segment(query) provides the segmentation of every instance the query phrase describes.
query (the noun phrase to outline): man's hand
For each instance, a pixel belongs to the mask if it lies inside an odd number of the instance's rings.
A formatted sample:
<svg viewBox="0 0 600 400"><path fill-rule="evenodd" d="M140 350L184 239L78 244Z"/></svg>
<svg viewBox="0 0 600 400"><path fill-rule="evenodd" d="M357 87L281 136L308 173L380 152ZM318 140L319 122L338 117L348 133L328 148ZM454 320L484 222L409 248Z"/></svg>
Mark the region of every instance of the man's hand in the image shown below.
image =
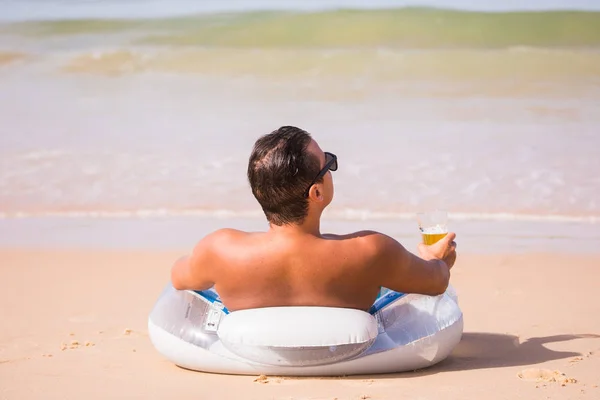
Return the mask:
<svg viewBox="0 0 600 400"><path fill-rule="evenodd" d="M456 242L453 240L457 237L455 233L449 232L446 236L434 244L432 245L426 245L423 243L418 244L418 250L421 257L426 260L438 259L443 261L447 264L448 268L452 268L456 259Z"/></svg>

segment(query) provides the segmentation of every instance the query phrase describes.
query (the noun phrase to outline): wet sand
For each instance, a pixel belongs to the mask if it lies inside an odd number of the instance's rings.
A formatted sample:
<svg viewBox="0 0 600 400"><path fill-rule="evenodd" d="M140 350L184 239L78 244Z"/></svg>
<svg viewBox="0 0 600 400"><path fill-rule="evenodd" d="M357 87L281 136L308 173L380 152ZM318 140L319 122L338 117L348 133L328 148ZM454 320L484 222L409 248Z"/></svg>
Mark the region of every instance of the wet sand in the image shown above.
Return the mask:
<svg viewBox="0 0 600 400"><path fill-rule="evenodd" d="M12 63L13 62L25 59L27 56L24 54L16 52L9 52L1 51L0 49L0 66L1 66Z"/></svg>
<svg viewBox="0 0 600 400"><path fill-rule="evenodd" d="M465 320L465 332L461 342L448 359L429 369L410 373L321 379L215 375L183 370L161 357L153 348L147 335L146 323L148 314L167 279L171 262L182 253L174 251L56 250L0 249L0 306L3 319L0 334L0 399L60 398L65 399L92 398L297 399L391 399L408 398L431 399L600 399L600 303L597 299L600 255L538 254L461 254L453 271L452 282L459 294Z"/></svg>

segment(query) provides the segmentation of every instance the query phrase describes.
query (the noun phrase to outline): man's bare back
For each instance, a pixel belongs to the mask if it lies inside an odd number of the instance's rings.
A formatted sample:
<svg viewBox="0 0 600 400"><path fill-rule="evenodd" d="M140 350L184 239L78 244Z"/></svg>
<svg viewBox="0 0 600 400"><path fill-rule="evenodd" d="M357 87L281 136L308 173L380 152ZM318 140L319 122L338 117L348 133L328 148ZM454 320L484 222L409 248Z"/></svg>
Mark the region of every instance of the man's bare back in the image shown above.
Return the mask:
<svg viewBox="0 0 600 400"><path fill-rule="evenodd" d="M327 235L319 236L294 234L250 233L226 229L214 233L199 243L191 256L179 260L173 270L172 281L175 288L202 290L214 286L229 310L290 305L345 307L367 310L374 302L382 286L395 290L435 295L443 292L448 284L449 274L447 264L437 262L433 256L431 261L426 261L411 254L390 237L374 232L360 232L348 235ZM454 235L450 234L438 247L452 241Z"/></svg>
<svg viewBox="0 0 600 400"><path fill-rule="evenodd" d="M191 255L177 261L170 272L174 288L182 290L204 290L214 286L227 308L231 310L278 306L324 306L353 308L367 310L373 303L381 287L403 292L435 295L443 293L448 286L450 271L456 257L453 232L432 246L419 245L420 256L414 255L393 239L381 233L365 231L344 235L320 234L320 219L323 211L333 199L333 183L331 172L337 170L337 156L323 152L309 134L295 127L283 127L257 141L249 161L248 176L253 193L261 205L269 223L268 232L248 233L230 229L219 230L202 239L196 246Z"/></svg>

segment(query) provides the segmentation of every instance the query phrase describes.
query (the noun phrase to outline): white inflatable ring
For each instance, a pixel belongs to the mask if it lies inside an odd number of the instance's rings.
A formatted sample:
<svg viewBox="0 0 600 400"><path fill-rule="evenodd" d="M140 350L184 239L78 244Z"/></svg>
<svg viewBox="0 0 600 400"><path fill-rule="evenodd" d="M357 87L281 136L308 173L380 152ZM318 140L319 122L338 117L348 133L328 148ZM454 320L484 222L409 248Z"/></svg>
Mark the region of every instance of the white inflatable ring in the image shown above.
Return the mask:
<svg viewBox="0 0 600 400"><path fill-rule="evenodd" d="M287 376L333 376L398 372L426 368L446 358L461 339L463 328L462 314L455 294L451 286L442 296L425 296L389 291L377 300L369 312L351 309L320 307L277 307L228 312L213 289L201 292L178 291L168 284L155 305L148 319L149 336L157 351L177 365L189 369L208 372L234 374L261 374Z"/></svg>

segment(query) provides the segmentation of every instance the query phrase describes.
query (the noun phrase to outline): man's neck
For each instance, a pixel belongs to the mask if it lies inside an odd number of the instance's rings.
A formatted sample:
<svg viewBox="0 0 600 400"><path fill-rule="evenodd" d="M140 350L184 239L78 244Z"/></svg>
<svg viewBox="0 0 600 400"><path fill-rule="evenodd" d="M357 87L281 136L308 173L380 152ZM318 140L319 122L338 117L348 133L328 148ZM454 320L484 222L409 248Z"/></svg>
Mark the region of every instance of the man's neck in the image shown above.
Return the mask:
<svg viewBox="0 0 600 400"><path fill-rule="evenodd" d="M278 226L280 225L269 224L270 227L269 232L276 234L289 235L307 235L320 236L320 215L311 217L309 214L301 224L289 224Z"/></svg>

